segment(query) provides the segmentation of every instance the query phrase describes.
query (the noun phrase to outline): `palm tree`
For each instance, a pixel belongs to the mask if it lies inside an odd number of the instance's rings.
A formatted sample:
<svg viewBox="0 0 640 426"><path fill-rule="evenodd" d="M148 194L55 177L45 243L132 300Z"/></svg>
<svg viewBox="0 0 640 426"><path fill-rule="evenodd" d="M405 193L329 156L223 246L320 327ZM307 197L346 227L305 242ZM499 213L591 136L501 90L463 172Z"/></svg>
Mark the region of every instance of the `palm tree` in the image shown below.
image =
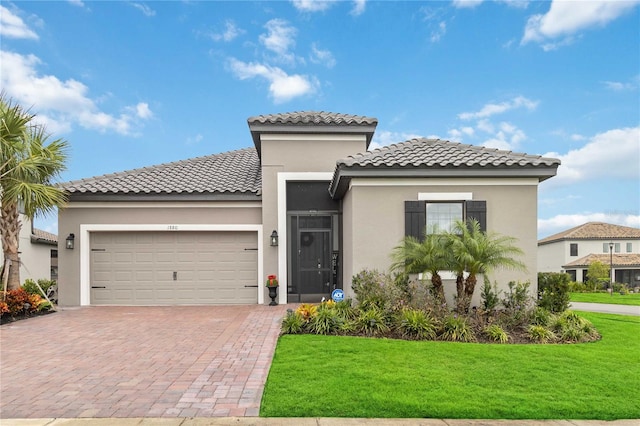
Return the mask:
<svg viewBox="0 0 640 426"><path fill-rule="evenodd" d="M424 241L419 241L415 237L409 236L405 237L399 246L395 247L392 253L393 262L391 268L394 270L409 274L414 274L430 272L434 296L441 302L445 301L442 279L438 272L447 269L447 263L445 247L445 242L442 234L431 233L426 235Z"/></svg>
<svg viewBox="0 0 640 426"><path fill-rule="evenodd" d="M516 239L508 236L503 236L493 232L489 233L481 231L478 221L470 220L466 222L457 221L452 231L448 233L449 248L454 262L453 271L466 271L468 275L464 281L464 290L458 289L458 309L460 313L467 312L477 283L477 275L482 274L486 275L496 269L503 268L526 270L524 263L514 258L523 254L522 250L515 245Z"/></svg>
<svg viewBox="0 0 640 426"><path fill-rule="evenodd" d="M33 123L35 116L5 97L3 92L0 96L0 136L1 140L0 155L0 230L4 255L3 272L2 276L9 289L18 288L20 284L19 234L22 225L19 216L21 207L30 220L39 215L48 213L63 205L66 200L66 194L62 189L52 186L53 181L65 168L68 144L62 138L47 143L49 136L43 126Z"/></svg>

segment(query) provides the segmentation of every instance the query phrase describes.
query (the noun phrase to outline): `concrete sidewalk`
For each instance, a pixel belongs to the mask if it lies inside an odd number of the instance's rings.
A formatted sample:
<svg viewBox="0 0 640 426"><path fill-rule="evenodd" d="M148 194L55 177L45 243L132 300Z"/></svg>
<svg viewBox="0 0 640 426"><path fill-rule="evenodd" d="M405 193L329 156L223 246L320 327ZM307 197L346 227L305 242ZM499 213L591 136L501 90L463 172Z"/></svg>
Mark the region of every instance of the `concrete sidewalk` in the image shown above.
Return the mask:
<svg viewBox="0 0 640 426"><path fill-rule="evenodd" d="M613 304L590 303L578 302L571 302L570 305L571 309L592 312L604 313L617 314L627 315L640 316L640 306L623 305Z"/></svg>
<svg viewBox="0 0 640 426"><path fill-rule="evenodd" d="M136 425L147 426L218 426L227 425L250 426L340 426L373 425L380 426L387 425L391 426L400 425L431 426L562 426L636 426L640 425L640 420L621 420L609 421L587 420L478 420L456 419L375 419L353 418L269 418L247 417L228 417L224 418L92 418L70 419L14 419L0 420L0 426L101 426L132 426Z"/></svg>

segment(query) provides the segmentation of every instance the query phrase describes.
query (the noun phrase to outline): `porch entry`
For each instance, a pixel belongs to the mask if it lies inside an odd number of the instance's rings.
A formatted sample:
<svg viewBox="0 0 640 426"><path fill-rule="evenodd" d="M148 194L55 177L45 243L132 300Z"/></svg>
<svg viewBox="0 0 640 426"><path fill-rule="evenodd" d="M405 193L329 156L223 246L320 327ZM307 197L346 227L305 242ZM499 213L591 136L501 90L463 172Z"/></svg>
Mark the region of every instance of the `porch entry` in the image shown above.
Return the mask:
<svg viewBox="0 0 640 426"><path fill-rule="evenodd" d="M288 231L288 278L287 289L289 302L320 302L322 298L329 299L332 291L340 287L339 278L339 216L337 203L330 198L327 190L329 182L289 182L288 187L287 201L288 207L287 223Z"/></svg>

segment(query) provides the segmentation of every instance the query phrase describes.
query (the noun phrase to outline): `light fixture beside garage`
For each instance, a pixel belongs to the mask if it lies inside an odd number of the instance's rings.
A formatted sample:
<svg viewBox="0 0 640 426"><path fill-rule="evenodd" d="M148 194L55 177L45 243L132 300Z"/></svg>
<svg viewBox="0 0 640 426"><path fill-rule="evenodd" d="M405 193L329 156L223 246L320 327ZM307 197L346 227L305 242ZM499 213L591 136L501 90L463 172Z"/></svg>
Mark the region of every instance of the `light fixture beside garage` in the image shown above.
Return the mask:
<svg viewBox="0 0 640 426"><path fill-rule="evenodd" d="M75 237L74 233L70 233L68 237L66 239L66 249L74 249L74 245Z"/></svg>
<svg viewBox="0 0 640 426"><path fill-rule="evenodd" d="M273 230L273 231L270 236L270 245L274 247L277 246L278 246L278 234L276 230Z"/></svg>

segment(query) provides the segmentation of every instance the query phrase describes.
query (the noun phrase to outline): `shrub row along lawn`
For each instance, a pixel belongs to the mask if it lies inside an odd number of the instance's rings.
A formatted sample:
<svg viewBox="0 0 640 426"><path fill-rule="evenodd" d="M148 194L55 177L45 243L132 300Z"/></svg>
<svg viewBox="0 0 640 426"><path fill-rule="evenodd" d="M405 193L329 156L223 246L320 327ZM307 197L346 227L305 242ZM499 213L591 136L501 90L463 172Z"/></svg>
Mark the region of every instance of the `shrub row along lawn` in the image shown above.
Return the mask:
<svg viewBox="0 0 640 426"><path fill-rule="evenodd" d="M602 340L593 343L545 345L538 344L514 345L413 341L340 336L284 335L279 340L263 396L260 415L268 417L336 417L397 418L544 419L593 419L604 420L640 418L640 317L580 312L580 315L592 321L602 335Z"/></svg>
<svg viewBox="0 0 640 426"><path fill-rule="evenodd" d="M640 293L634 293L623 295L616 293L612 295L609 293L570 293L570 301L574 302L597 303L611 304L628 305L640 306Z"/></svg>

